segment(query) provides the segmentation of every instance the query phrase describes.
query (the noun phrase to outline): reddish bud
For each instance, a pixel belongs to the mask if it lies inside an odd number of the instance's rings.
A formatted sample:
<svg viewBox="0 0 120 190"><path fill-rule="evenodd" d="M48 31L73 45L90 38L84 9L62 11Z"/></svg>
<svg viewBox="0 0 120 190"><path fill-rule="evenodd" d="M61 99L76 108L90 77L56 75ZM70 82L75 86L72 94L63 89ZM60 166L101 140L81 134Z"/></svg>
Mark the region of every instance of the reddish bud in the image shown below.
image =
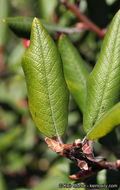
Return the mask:
<svg viewBox="0 0 120 190"><path fill-rule="evenodd" d="M73 144L73 146L78 146L82 145L82 143L80 139L76 139Z"/></svg>
<svg viewBox="0 0 120 190"><path fill-rule="evenodd" d="M88 166L86 162L85 161L81 161L78 163L78 167L80 167L80 169L87 170L88 170Z"/></svg>
<svg viewBox="0 0 120 190"><path fill-rule="evenodd" d="M29 47L30 41L31 40L25 39L22 40L25 48L27 49Z"/></svg>
<svg viewBox="0 0 120 190"><path fill-rule="evenodd" d="M89 170L82 170L77 172L77 173L70 176L69 177L74 180L80 179L84 179L92 175L92 171L88 169Z"/></svg>
<svg viewBox="0 0 120 190"><path fill-rule="evenodd" d="M76 174L71 175L69 176L72 180L76 180L79 179Z"/></svg>
<svg viewBox="0 0 120 190"><path fill-rule="evenodd" d="M93 148L93 142L91 141L90 141L86 142L86 143L82 148L83 152L85 153L87 158L90 159L94 159Z"/></svg>
<svg viewBox="0 0 120 190"><path fill-rule="evenodd" d="M59 143L60 142L57 142L54 140L47 138L45 138L45 142L47 143L49 148L51 148L54 152L59 153L63 151L64 145Z"/></svg>
<svg viewBox="0 0 120 190"><path fill-rule="evenodd" d="M93 151L93 142L91 141L90 141L86 142L86 143L82 148L83 152L86 154L91 154Z"/></svg>

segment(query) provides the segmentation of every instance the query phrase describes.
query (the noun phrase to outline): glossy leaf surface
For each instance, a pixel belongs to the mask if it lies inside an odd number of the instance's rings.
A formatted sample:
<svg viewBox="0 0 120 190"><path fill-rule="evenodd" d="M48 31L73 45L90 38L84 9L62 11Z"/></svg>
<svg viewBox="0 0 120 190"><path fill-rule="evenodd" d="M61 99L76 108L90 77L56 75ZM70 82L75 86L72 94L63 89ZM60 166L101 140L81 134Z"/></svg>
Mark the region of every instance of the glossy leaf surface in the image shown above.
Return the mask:
<svg viewBox="0 0 120 190"><path fill-rule="evenodd" d="M106 135L110 132L112 131L112 129L120 124L120 103L117 103L114 107L109 110L101 119L97 122L96 123L92 129L88 132L87 137L91 139L92 140L99 138L100 138Z"/></svg>
<svg viewBox="0 0 120 190"><path fill-rule="evenodd" d="M61 56L63 64L63 68L66 82L68 86L70 92L83 113L86 99L87 90L86 92L86 81L89 74L88 69L84 62L80 56L78 52L67 37L68 36L62 35L61 36L59 40L59 49Z"/></svg>
<svg viewBox="0 0 120 190"><path fill-rule="evenodd" d="M101 117L119 101L120 97L120 11L118 11L118 12L113 19L111 24L109 28L103 43L102 49L98 60L95 66L88 79L88 88L87 103L84 118L84 129L87 133Z"/></svg>
<svg viewBox="0 0 120 190"><path fill-rule="evenodd" d="M39 20L36 17L33 21L32 25L31 42L29 47L23 56L22 60L22 64L27 84L29 103L29 108L36 125L43 134L50 137L57 136L63 136L64 132L67 125L68 109L68 92L64 78L61 61L55 44Z"/></svg>

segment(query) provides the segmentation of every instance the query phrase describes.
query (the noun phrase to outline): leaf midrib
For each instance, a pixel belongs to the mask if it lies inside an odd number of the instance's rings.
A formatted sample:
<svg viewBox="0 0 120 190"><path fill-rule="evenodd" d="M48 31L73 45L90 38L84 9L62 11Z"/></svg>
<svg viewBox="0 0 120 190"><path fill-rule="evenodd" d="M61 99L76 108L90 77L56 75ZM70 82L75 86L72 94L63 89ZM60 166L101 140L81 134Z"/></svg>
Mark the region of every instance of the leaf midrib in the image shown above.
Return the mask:
<svg viewBox="0 0 120 190"><path fill-rule="evenodd" d="M48 78L47 77L45 63L44 59L44 55L42 43L40 43L41 50L41 54L43 62L43 64L45 75L46 83L47 85L48 95L50 107L52 118L53 123L54 125L57 137L59 137L59 134L57 130L56 121L55 121L53 108L51 100L49 87L48 82ZM39 35L40 42L43 42L41 40L39 27L37 23L36 26L37 24L37 28Z"/></svg>

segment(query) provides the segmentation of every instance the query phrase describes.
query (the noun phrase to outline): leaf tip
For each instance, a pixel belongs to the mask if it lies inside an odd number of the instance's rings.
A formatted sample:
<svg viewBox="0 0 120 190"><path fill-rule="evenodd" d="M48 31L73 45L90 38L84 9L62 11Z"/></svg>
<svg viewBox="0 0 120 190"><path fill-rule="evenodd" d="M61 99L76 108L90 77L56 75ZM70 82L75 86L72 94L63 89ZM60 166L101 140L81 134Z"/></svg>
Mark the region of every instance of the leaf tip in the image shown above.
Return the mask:
<svg viewBox="0 0 120 190"><path fill-rule="evenodd" d="M38 18L36 17L34 17L33 22L38 22Z"/></svg>
<svg viewBox="0 0 120 190"><path fill-rule="evenodd" d="M63 33L59 36L61 37L59 38L64 37L67 35Z"/></svg>
<svg viewBox="0 0 120 190"><path fill-rule="evenodd" d="M60 40L66 37L66 34L62 33L59 38L59 40Z"/></svg>
<svg viewBox="0 0 120 190"><path fill-rule="evenodd" d="M115 15L114 17L120 19L120 8Z"/></svg>
<svg viewBox="0 0 120 190"><path fill-rule="evenodd" d="M118 11L118 14L120 14L120 8Z"/></svg>
<svg viewBox="0 0 120 190"><path fill-rule="evenodd" d="M32 27L37 24L39 23L37 16L36 18L35 16L32 23Z"/></svg>
<svg viewBox="0 0 120 190"><path fill-rule="evenodd" d="M67 37L63 32L59 37L58 45L59 47L63 39Z"/></svg>
<svg viewBox="0 0 120 190"><path fill-rule="evenodd" d="M117 14L120 18L120 8L117 13Z"/></svg>
<svg viewBox="0 0 120 190"><path fill-rule="evenodd" d="M36 17L35 16L32 23L32 27L33 26L37 24L42 25L42 22Z"/></svg>

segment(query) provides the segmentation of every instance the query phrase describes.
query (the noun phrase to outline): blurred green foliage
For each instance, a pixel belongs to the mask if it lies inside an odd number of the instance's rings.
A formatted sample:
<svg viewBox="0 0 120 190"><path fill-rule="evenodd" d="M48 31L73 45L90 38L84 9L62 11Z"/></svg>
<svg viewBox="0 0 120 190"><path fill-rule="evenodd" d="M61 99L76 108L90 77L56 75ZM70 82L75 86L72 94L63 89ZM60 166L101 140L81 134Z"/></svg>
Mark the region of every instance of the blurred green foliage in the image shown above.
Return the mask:
<svg viewBox="0 0 120 190"><path fill-rule="evenodd" d="M27 98L27 91L22 69L21 68L21 57L25 50L22 40L16 37L6 26L1 23L1 18L8 16L37 16L51 22L56 22L61 26L75 26L79 21L70 11L66 9L64 5L59 4L58 0L51 0L47 1L41 0L0 0L0 190L43 190L41 189L50 190L55 190L59 189L59 184L63 184L82 183L79 181L74 182L70 180L68 176L80 169L73 164L68 160L61 158L49 149L48 148L44 141L44 137L39 133L34 124L29 113ZM81 11L101 27L107 27L114 15L120 7L120 0L102 0L98 1L94 0L81 0L79 6ZM84 31L84 32L73 34L69 36L83 58L91 67L93 67L98 57L102 41L93 33L89 31ZM94 146L95 155L98 156L100 155L107 158L112 161L120 157L120 128L117 128L110 134L96 142ZM82 127L82 114L72 98L70 96L69 111L69 120L66 135L64 138L64 142L71 143L77 138L83 138L85 134ZM120 171L116 172L103 170L96 175L84 181L85 184L115 184L120 185ZM51 35L56 39L55 34ZM82 188L74 188L78 190Z"/></svg>

